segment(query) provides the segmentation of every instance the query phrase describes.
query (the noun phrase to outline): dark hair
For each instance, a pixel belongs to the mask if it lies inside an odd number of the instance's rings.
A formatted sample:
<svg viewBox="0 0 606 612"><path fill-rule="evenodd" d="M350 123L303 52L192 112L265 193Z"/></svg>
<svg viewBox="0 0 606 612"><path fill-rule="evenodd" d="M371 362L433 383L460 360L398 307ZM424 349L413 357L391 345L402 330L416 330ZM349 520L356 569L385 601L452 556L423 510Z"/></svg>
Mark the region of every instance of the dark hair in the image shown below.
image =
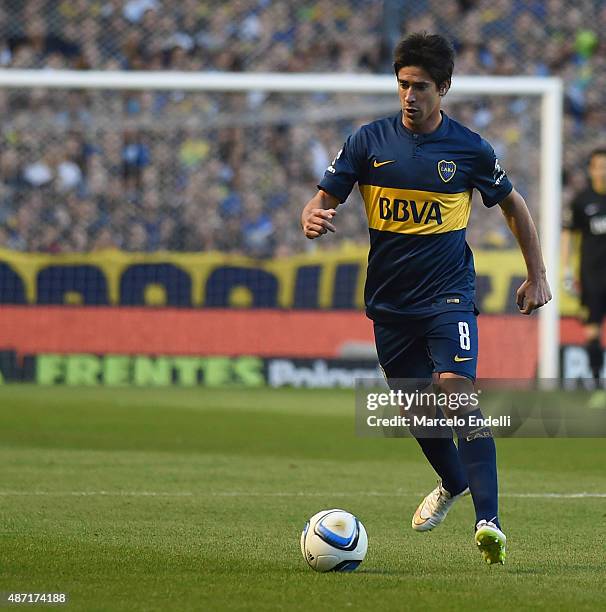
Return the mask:
<svg viewBox="0 0 606 612"><path fill-rule="evenodd" d="M606 156L606 147L599 147L594 149L590 152L589 159L590 163L595 156Z"/></svg>
<svg viewBox="0 0 606 612"><path fill-rule="evenodd" d="M424 33L413 33L402 40L396 47L394 51L394 69L396 76L401 68L407 66L416 66L424 69L431 77L438 88L445 83L450 84L454 66L454 49L451 43L442 35Z"/></svg>

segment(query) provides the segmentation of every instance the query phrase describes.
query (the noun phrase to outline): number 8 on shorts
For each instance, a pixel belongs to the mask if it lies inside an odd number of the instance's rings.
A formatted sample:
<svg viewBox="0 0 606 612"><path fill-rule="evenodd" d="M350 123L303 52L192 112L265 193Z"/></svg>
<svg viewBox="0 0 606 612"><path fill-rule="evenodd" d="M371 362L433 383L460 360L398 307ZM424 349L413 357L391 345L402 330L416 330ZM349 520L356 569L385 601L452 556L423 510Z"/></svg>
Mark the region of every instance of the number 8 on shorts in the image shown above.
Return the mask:
<svg viewBox="0 0 606 612"><path fill-rule="evenodd" d="M470 335L469 326L466 321L459 321L458 325L460 345L461 349L466 350L470 350Z"/></svg>

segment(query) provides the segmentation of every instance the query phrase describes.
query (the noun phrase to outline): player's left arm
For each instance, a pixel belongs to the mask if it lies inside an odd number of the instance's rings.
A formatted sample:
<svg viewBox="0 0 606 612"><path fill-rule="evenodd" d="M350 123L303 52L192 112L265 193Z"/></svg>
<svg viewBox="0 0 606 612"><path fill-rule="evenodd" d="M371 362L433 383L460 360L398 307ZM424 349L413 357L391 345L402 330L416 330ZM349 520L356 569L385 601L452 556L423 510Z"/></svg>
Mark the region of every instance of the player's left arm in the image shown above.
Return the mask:
<svg viewBox="0 0 606 612"><path fill-rule="evenodd" d="M521 313L528 315L551 300L552 294L546 277L546 273L537 230L524 199L514 188L499 204L511 231L518 243L527 267L527 278L516 292L516 301Z"/></svg>

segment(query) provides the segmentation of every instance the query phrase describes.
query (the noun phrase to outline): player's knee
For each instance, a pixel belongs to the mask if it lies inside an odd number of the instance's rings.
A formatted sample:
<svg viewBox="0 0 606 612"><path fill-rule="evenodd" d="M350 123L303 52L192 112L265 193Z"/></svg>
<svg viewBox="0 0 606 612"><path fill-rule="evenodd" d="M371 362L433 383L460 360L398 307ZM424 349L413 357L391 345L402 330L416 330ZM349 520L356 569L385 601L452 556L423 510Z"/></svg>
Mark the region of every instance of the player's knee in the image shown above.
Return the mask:
<svg viewBox="0 0 606 612"><path fill-rule="evenodd" d="M445 393L468 392L473 391L474 386L473 381L469 378L460 374L449 372L441 372L436 382L439 389Z"/></svg>
<svg viewBox="0 0 606 612"><path fill-rule="evenodd" d="M439 403L445 413L454 423L453 428L459 440L470 441L480 438L492 438L492 431L486 419L479 408L474 409L470 403L474 389L474 385L470 378L453 373L441 373L438 383L439 392L446 397L446 402Z"/></svg>
<svg viewBox="0 0 606 612"><path fill-rule="evenodd" d="M437 393L443 397L438 403L442 408L448 417L453 417L459 415L463 412L469 411L470 407L470 403L474 389L473 383L470 379L460 375L449 373L442 373L437 381L436 388Z"/></svg>

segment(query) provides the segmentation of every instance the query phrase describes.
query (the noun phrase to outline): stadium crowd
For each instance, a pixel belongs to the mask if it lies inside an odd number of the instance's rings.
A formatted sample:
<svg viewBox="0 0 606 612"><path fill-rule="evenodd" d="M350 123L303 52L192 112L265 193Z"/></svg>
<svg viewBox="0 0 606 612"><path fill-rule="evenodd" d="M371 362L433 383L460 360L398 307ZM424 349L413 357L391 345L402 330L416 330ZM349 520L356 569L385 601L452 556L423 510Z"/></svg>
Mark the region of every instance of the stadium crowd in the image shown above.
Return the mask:
<svg viewBox="0 0 606 612"><path fill-rule="evenodd" d="M3 125L0 146L0 246L16 250L52 252L83 251L114 247L131 251L179 250L184 251L217 250L261 257L285 255L315 247L299 234L298 209L313 194L314 186L352 128L379 115L397 111L397 97L305 95L226 94L0 89L0 109ZM242 0L215 2L152 0L6 0L0 6L0 68L219 71L389 72L392 43L404 32L424 30L447 34L457 49L456 75L557 75L563 78L566 94L564 165L565 199L585 182L583 156L606 137L606 4L597 0L577 0L573 6L563 0L474 0L461 1L320 0L313 2ZM532 206L538 205L538 104L526 98L475 98L469 101L453 96L446 109L491 141L509 174ZM511 244L503 223L475 207L478 215L470 229L470 240L475 246L498 247ZM344 241L365 242L367 231L359 200L353 213L339 215L337 245ZM397 12L398 20L385 18L389 7Z"/></svg>

